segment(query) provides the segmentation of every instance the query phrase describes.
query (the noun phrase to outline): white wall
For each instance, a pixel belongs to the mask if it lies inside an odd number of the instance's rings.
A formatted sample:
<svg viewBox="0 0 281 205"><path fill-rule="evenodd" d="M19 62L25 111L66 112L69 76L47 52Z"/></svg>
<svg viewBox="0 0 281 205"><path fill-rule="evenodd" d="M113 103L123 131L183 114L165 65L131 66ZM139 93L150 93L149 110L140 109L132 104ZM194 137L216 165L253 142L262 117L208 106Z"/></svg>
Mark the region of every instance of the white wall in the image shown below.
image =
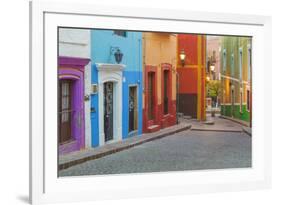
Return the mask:
<svg viewBox="0 0 281 205"><path fill-rule="evenodd" d="M29 36L28 27L28 1L18 0L12 0L8 1L3 1L0 8L1 30L0 34L1 60L2 78L0 82L1 96L0 104L1 108L1 133L2 145L0 151L1 168L0 171L0 191L1 195L0 200L0 204L15 205L21 204L26 205L28 198L28 172L29 124L28 120L29 112L28 108L29 104L28 95L29 97L29 56L28 51L29 47L28 40ZM273 205L277 204L281 204L280 194L281 186L281 167L280 158L281 154L280 119L281 113L280 104L281 100L280 85L280 81L281 71L280 67L281 23L281 15L279 1L261 0L262 1L250 0L235 0L230 3L223 0L200 0L196 1L178 0L169 1L159 0L152 1L150 0L122 0L118 1L110 0L91 0L91 2L104 5L135 6L161 8L196 10L219 12L246 13L265 15L272 15L273 19L273 105L274 112L273 117L273 188L270 190L265 190L241 192L229 193L205 194L171 197L160 197L141 199L131 199L125 200L82 203L73 203L73 205L90 205L94 204L101 205L121 205L159 204L163 205L180 204L212 205L265 204ZM271 103L267 106L271 109Z"/></svg>
<svg viewBox="0 0 281 205"><path fill-rule="evenodd" d="M78 29L60 28L59 31L59 55L62 56L80 57L85 58L90 58L90 31L86 29Z"/></svg>
<svg viewBox="0 0 281 205"><path fill-rule="evenodd" d="M90 41L90 31L86 29L68 29L60 28L59 31L59 55L62 56L78 57L85 58L91 58ZM89 101L85 101L85 117L85 146L87 147L91 147L91 134L90 103L90 99ZM84 95L90 95L91 81L91 62L85 67L84 76Z"/></svg>

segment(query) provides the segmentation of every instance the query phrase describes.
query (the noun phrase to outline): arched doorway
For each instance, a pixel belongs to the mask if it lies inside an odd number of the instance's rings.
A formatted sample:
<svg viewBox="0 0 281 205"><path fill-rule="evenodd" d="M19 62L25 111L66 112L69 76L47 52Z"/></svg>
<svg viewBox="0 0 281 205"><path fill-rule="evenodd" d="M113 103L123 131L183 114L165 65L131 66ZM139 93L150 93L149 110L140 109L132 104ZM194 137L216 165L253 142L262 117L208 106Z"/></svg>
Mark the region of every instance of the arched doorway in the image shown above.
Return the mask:
<svg viewBox="0 0 281 205"><path fill-rule="evenodd" d="M123 98L122 91L122 83L123 77L122 72L126 65L118 64L109 64L97 63L96 65L98 70L99 92L98 100L99 116L98 115L99 121L99 144L100 146L110 142L122 140L122 102Z"/></svg>
<svg viewBox="0 0 281 205"><path fill-rule="evenodd" d="M84 67L89 63L89 59L76 58L72 57L59 57L58 80L58 134L59 154L65 154L74 151L79 150L85 147L85 134L84 111Z"/></svg>

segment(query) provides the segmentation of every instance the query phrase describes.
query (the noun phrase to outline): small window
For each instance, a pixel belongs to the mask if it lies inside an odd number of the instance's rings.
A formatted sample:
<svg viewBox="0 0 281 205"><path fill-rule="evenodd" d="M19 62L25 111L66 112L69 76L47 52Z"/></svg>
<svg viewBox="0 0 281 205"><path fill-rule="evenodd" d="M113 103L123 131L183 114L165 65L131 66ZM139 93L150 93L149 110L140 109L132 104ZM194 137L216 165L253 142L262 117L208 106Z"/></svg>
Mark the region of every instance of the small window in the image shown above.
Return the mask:
<svg viewBox="0 0 281 205"><path fill-rule="evenodd" d="M123 30L114 30L114 34L119 36L126 37L127 37L127 32Z"/></svg>
<svg viewBox="0 0 281 205"><path fill-rule="evenodd" d="M232 78L234 75L234 69L235 71L234 64L234 55L232 52L231 59L231 72Z"/></svg>

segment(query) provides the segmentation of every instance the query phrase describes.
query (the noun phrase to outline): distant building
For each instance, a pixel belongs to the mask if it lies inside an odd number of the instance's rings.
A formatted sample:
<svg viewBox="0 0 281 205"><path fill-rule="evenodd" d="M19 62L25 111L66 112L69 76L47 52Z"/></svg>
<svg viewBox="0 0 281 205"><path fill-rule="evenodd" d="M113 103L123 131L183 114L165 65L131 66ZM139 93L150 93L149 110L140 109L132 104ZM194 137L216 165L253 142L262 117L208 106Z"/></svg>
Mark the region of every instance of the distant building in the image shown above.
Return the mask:
<svg viewBox="0 0 281 205"><path fill-rule="evenodd" d="M207 70L206 71L208 76L209 73L210 79L211 80L220 80L220 61L221 43L221 36L207 36L207 48L206 46L207 52L207 67L206 65Z"/></svg>
<svg viewBox="0 0 281 205"><path fill-rule="evenodd" d="M220 105L220 98L219 91L214 93L214 89L212 90L212 94L210 94L209 89L210 84L213 85L217 82L218 83L221 78L220 74L220 67L221 69L220 62L221 42L221 36L207 36L207 47L206 45L207 53L207 60L206 58L207 63L206 68L206 76L207 80L206 85L206 94L207 108L216 107Z"/></svg>
<svg viewBox="0 0 281 205"><path fill-rule="evenodd" d="M251 78L252 62L251 57L252 55L251 38L245 37L222 37L221 52L221 75L222 85L221 108L221 114L225 116L232 117L247 122L251 121Z"/></svg>
<svg viewBox="0 0 281 205"><path fill-rule="evenodd" d="M185 55L185 59L181 60L179 55L177 55L177 71L179 79L178 82L178 112L188 116L190 116L199 120L205 120L205 107L206 103L205 98L205 86L206 54L206 35L184 34L178 34L178 39L177 43L178 53L179 54L181 53Z"/></svg>
<svg viewBox="0 0 281 205"><path fill-rule="evenodd" d="M176 72L177 50L177 37L175 34L151 32L143 32L143 77L144 81L143 104L143 132L153 132L166 127L176 124Z"/></svg>

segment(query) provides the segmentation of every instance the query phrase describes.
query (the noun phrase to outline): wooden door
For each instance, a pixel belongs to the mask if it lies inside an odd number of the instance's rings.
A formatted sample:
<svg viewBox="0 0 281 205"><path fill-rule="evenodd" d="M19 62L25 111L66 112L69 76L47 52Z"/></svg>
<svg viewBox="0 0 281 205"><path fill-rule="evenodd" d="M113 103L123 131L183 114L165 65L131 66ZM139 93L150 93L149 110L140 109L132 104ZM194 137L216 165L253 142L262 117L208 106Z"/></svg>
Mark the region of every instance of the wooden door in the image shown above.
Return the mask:
<svg viewBox="0 0 281 205"><path fill-rule="evenodd" d="M137 86L133 86L129 87L129 132L131 132L135 130L137 130L137 98Z"/></svg>
<svg viewBox="0 0 281 205"><path fill-rule="evenodd" d="M71 94L71 90L72 86L71 85L71 81L63 80L61 80L59 84L59 142L60 144L65 143L71 140L72 139L71 126L72 109Z"/></svg>
<svg viewBox="0 0 281 205"><path fill-rule="evenodd" d="M149 72L148 75L148 91L147 95L148 99L148 120L154 120L155 118L154 110L155 98L154 100L155 96L155 74L153 72Z"/></svg>
<svg viewBox="0 0 281 205"><path fill-rule="evenodd" d="M234 111L235 108L234 106L235 104L234 105L235 101L234 96L235 98L234 93L234 89L232 89L231 92L231 115L233 118L234 114L235 109Z"/></svg>
<svg viewBox="0 0 281 205"><path fill-rule="evenodd" d="M113 115L114 111L113 109L114 105L113 98L114 95L113 84L114 86L113 82L108 82L104 83L104 127L105 141L108 141L113 139L113 131L114 127L113 120Z"/></svg>
<svg viewBox="0 0 281 205"><path fill-rule="evenodd" d="M164 91L163 100L163 111L164 115L167 115L169 110L168 109L168 104L169 100L168 96L169 80L169 71L167 70L165 70L163 74L164 76L164 83L163 81L164 85L163 86L164 88L163 93Z"/></svg>

